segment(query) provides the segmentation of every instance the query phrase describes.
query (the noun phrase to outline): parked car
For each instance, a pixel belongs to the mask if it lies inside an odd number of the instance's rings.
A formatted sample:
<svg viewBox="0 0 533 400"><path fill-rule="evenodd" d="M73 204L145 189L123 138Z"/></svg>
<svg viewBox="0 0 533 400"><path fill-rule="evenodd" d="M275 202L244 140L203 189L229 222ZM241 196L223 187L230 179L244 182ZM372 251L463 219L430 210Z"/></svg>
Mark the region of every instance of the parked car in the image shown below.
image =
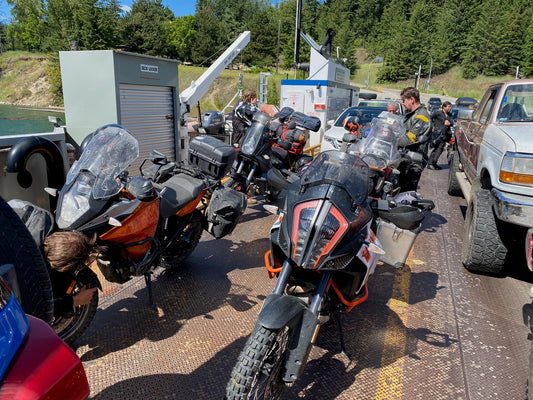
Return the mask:
<svg viewBox="0 0 533 400"><path fill-rule="evenodd" d="M0 400L48 399L83 400L88 398L90 391L86 375L81 361L71 348L63 342L48 324L41 320L25 314L12 291L4 279L0 277L0 352L2 356L0 360ZM13 265L1 265L0 269L4 275L9 274L9 269L14 270Z"/></svg>
<svg viewBox="0 0 533 400"><path fill-rule="evenodd" d="M457 122L457 117L460 110L470 109L474 109L476 107L478 103L476 99L469 97L461 97L456 100L456 101L452 106L451 112L453 120Z"/></svg>
<svg viewBox="0 0 533 400"><path fill-rule="evenodd" d="M402 102L398 100L386 99L377 100L373 99L375 100L360 100L358 104L359 107L383 107L387 108L390 103L395 103L396 107L398 111L398 114L403 114L403 107Z"/></svg>
<svg viewBox="0 0 533 400"><path fill-rule="evenodd" d="M441 109L442 105L442 101L440 98L436 97L431 97L428 101L428 111L430 114L437 110Z"/></svg>
<svg viewBox="0 0 533 400"><path fill-rule="evenodd" d="M463 195L467 201L467 207L462 245L462 262L467 269L472 271L496 274L501 272L505 265L507 253L517 245L520 252L525 250L527 266L533 272L533 80L515 80L496 84L489 87L476 109L463 108L459 110L455 133L454 150L451 155L448 182L448 194L453 195Z"/></svg>
<svg viewBox="0 0 533 400"><path fill-rule="evenodd" d="M343 135L346 132L343 126L343 121L350 116L357 116L363 126L362 131L366 130L366 124L369 127L370 122L382 112L387 111L387 107L377 107L358 106L354 107L350 107L346 109L339 115L335 121L328 121L328 125L332 126L325 131L321 144L321 151L332 150L337 150L341 147Z"/></svg>

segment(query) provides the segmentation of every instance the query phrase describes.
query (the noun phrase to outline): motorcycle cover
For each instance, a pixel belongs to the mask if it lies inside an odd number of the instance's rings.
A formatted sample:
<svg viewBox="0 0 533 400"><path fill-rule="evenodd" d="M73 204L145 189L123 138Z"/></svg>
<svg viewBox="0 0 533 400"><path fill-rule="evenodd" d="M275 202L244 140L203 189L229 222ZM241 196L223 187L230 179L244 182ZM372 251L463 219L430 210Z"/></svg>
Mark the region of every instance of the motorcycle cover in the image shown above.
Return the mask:
<svg viewBox="0 0 533 400"><path fill-rule="evenodd" d="M247 199L245 194L230 188L226 188L222 187L214 191L208 206L205 223L206 222L207 227L205 228L214 238L219 239L228 235L233 231L243 213L246 209L247 205Z"/></svg>

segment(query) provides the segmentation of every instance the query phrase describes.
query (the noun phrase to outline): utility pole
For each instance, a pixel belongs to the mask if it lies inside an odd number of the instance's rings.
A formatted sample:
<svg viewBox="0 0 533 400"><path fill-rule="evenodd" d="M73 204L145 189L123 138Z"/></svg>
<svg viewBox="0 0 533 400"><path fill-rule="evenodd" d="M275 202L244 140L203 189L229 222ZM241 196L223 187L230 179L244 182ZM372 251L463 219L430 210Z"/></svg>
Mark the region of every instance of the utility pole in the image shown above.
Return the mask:
<svg viewBox="0 0 533 400"><path fill-rule="evenodd" d="M295 37L294 60L294 79L298 78L297 77L297 73L299 62L299 54L300 40L301 22L301 18L302 0L297 0L296 5L296 16Z"/></svg>
<svg viewBox="0 0 533 400"><path fill-rule="evenodd" d="M279 54L280 38L281 24L281 20L278 20L278 30L277 43L276 62L276 73L278 73L279 59Z"/></svg>
<svg viewBox="0 0 533 400"><path fill-rule="evenodd" d="M432 57L430 52L425 50L422 50L422 52L427 53L430 57L430 63L429 74L427 82L427 93L429 93L430 88L430 84L432 69Z"/></svg>

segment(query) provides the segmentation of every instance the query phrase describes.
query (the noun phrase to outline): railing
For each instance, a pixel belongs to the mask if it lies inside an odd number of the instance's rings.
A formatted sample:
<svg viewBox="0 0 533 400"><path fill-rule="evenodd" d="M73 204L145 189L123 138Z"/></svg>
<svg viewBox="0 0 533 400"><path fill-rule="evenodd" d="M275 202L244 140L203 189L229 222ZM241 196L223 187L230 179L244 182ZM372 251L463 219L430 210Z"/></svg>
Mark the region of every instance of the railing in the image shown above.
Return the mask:
<svg viewBox="0 0 533 400"><path fill-rule="evenodd" d="M320 148L321 146L320 144L316 144L318 145L311 146L303 150L304 153L307 154L311 155L313 157L320 152Z"/></svg>

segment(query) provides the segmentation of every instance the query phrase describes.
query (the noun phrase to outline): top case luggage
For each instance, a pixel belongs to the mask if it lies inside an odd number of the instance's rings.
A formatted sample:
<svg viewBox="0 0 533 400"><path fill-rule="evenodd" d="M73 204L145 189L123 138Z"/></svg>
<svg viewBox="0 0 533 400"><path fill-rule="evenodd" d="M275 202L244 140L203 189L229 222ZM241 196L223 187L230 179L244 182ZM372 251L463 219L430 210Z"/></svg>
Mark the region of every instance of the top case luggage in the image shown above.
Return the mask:
<svg viewBox="0 0 533 400"><path fill-rule="evenodd" d="M189 143L189 164L195 165L208 175L216 179L221 179L226 173L229 168L233 163L236 151L233 146L211 136L197 136Z"/></svg>

